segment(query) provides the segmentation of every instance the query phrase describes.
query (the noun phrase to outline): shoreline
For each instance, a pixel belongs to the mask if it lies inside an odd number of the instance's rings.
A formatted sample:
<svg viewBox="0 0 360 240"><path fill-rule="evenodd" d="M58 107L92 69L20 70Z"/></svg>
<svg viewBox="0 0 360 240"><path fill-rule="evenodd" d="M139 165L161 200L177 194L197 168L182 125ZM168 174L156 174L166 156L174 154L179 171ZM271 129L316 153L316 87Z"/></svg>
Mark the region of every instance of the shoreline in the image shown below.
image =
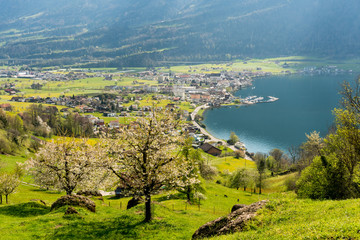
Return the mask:
<svg viewBox="0 0 360 240"><path fill-rule="evenodd" d="M199 128L201 133L205 135L209 136L209 139L205 140L205 142L221 142L223 146L225 146L229 148L234 151L238 151L240 149L237 149L234 145L230 145L223 139L216 138L215 136L209 133L206 129L202 127L195 121L195 117L199 111L199 110L204 109L204 113L207 109L213 108L207 104L206 104L196 107L195 109L191 114L191 121L195 126ZM244 159L252 161L254 160L249 156L246 153L248 151L245 151L245 156ZM244 142L243 144L245 145Z"/></svg>

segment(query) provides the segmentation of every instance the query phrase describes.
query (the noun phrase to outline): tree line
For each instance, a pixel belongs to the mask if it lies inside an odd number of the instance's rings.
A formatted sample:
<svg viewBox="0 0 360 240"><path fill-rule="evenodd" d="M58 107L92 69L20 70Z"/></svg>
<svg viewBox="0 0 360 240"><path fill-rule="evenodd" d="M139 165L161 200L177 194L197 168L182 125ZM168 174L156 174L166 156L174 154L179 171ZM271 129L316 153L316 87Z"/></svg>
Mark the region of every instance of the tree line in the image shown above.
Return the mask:
<svg viewBox="0 0 360 240"><path fill-rule="evenodd" d="M94 135L93 126L88 119L75 112L66 113L66 116L60 113L56 107L46 107L40 104L33 104L20 114L16 114L12 112L6 112L0 109L0 154L11 154L13 155L18 153L25 148L33 152L37 150L39 146L39 139L30 136L33 136L45 138L49 138L53 135L61 136L86 137L90 137Z"/></svg>

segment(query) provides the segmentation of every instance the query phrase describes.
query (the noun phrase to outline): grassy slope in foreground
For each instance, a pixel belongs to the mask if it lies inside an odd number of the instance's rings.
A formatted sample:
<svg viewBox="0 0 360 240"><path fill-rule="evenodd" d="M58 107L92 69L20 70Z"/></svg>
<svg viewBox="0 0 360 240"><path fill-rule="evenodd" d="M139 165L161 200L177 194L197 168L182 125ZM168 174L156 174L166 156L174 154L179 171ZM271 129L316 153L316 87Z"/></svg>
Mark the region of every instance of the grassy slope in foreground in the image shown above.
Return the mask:
<svg viewBox="0 0 360 240"><path fill-rule="evenodd" d="M0 205L0 239L115 239L190 239L195 230L203 224L224 215L228 214L232 206L237 203L237 198L241 203L250 204L266 196L261 196L227 188L218 184L207 182L206 187L207 200L202 200L200 210L197 204L187 205L184 196L180 197L177 192L173 192L154 196L154 222L147 224L142 223L144 216L144 204L129 210L124 210L128 199L112 199L105 196L104 203L97 198L93 198L97 205L97 212L93 213L80 209L81 218L74 217L68 218L63 218L65 208L50 212L48 207L41 206L33 202L29 203L30 199L43 199L48 206L64 193L37 190L35 187L22 185L15 194L10 196L10 205Z"/></svg>
<svg viewBox="0 0 360 240"><path fill-rule="evenodd" d="M231 235L224 236L213 238L216 239L228 240L237 239L314 239L360 239L360 202L356 199L337 201L326 200L322 201L305 200L295 199L293 195L286 196L283 194L275 197L266 208L262 210L259 216L247 226L248 231Z"/></svg>

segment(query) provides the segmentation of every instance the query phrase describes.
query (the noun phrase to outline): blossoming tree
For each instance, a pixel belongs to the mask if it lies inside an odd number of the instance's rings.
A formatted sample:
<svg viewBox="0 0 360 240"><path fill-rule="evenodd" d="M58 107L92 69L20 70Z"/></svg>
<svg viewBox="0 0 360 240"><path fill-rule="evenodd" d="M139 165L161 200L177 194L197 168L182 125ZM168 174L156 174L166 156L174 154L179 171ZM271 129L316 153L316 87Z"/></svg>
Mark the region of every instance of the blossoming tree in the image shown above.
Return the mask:
<svg viewBox="0 0 360 240"><path fill-rule="evenodd" d="M98 144L89 144L89 139L62 138L60 139L45 143L41 149L37 152L36 156L27 162L27 166L34 178L36 183L43 187L56 189L65 191L67 195L71 195L75 189L82 189L90 187L94 188L98 187L101 180L105 179L103 172L99 166L99 156L101 156L101 149Z"/></svg>
<svg viewBox="0 0 360 240"><path fill-rule="evenodd" d="M149 117L139 118L134 124L120 129L113 139L108 139L107 144L109 155L107 159L107 167L118 177L120 185L135 195L141 196L145 196L145 222L152 220L151 203L151 196L162 189L170 189L185 185L190 181L196 180L187 177L192 169L188 167L188 163L183 157L181 153L181 147L184 143L185 137L181 135L178 131L181 121L176 118L176 114L168 110L159 111L154 108Z"/></svg>
<svg viewBox="0 0 360 240"><path fill-rule="evenodd" d="M1 175L0 173L0 204L2 204L2 195L5 195L6 199L6 204L8 204L8 196L13 193L20 183L19 176L15 175L17 174L6 173L2 173Z"/></svg>

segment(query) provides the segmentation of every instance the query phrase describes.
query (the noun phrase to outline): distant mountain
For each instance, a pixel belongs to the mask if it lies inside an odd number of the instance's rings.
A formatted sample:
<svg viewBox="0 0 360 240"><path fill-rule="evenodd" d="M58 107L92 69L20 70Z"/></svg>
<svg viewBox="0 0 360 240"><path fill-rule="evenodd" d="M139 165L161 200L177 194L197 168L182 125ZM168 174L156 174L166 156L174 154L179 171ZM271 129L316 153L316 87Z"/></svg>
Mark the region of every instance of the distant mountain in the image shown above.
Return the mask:
<svg viewBox="0 0 360 240"><path fill-rule="evenodd" d="M81 62L89 66L151 65L159 62L229 60L234 58L255 57L265 57L285 55L308 55L334 58L357 57L360 53L360 1L356 0L341 1L337 0L164 0L63 0L56 1L41 0L0 0L0 59L30 59L22 61L37 64L72 64Z"/></svg>

